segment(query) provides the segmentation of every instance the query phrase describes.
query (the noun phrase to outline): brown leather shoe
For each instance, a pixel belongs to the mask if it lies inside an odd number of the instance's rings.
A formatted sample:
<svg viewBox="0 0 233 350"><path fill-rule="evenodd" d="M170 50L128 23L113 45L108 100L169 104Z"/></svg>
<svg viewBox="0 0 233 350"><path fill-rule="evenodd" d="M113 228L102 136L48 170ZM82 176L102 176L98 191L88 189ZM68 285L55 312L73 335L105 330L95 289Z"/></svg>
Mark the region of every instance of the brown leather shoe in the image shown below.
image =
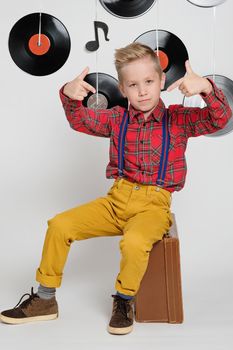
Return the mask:
<svg viewBox="0 0 233 350"><path fill-rule="evenodd" d="M133 314L134 316L133 307L134 300L133 298L130 300L126 300L117 295L111 295L114 299L113 304L112 316L108 327L108 332L112 334L121 335L126 334L132 331L133 327Z"/></svg>
<svg viewBox="0 0 233 350"><path fill-rule="evenodd" d="M31 294L27 293L22 296L18 304L12 309L4 311L0 314L0 320L5 323L12 324L19 324L36 321L52 320L58 317L58 306L55 297L48 300L42 299L35 293L33 292L33 288L31 288ZM30 297L21 303L22 299L26 296Z"/></svg>

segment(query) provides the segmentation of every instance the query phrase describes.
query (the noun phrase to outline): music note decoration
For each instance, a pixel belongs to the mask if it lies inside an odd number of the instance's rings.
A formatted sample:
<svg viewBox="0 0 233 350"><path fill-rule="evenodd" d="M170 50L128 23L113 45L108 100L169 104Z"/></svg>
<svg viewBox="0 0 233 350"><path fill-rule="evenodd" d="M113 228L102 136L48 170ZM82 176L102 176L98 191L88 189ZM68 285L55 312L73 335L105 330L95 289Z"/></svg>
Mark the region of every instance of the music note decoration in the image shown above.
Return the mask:
<svg viewBox="0 0 233 350"><path fill-rule="evenodd" d="M107 37L109 28L108 29L108 25L106 23L98 21L94 21L95 39L95 40L87 42L85 48L89 51L96 51L99 47L99 42L98 29L102 29L104 33L105 39L107 41L109 41L109 38Z"/></svg>

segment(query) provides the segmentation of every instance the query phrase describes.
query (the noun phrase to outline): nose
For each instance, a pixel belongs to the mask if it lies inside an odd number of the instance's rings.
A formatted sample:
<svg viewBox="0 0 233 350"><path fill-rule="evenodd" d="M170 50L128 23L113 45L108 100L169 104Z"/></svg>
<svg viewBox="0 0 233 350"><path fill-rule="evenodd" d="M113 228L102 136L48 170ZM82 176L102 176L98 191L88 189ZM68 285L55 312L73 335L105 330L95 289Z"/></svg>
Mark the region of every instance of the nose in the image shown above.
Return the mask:
<svg viewBox="0 0 233 350"><path fill-rule="evenodd" d="M147 90L145 85L140 85L138 91L139 96L143 96L147 94Z"/></svg>

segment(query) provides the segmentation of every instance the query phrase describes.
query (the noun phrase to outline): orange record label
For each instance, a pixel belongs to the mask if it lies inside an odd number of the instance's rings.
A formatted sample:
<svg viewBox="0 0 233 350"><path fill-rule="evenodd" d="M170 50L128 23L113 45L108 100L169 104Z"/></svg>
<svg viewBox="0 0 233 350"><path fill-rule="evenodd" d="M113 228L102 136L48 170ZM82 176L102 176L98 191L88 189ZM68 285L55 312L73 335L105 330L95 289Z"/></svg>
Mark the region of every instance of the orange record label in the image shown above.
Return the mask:
<svg viewBox="0 0 233 350"><path fill-rule="evenodd" d="M30 39L28 45L31 52L36 55L43 55L47 53L50 47L50 41L48 37L46 35L42 34L34 34Z"/></svg>
<svg viewBox="0 0 233 350"><path fill-rule="evenodd" d="M163 71L166 69L169 63L169 60L167 54L160 50L158 50L158 55L161 67ZM155 52L156 54L157 56L157 51Z"/></svg>

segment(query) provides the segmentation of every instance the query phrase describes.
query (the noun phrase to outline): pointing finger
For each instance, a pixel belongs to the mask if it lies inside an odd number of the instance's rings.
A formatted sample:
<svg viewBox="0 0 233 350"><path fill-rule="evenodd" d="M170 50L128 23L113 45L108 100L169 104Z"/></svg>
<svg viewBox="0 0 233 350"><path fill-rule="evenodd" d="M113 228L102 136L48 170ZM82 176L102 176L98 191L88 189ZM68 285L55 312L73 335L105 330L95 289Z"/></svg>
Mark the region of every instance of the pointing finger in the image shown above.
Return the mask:
<svg viewBox="0 0 233 350"><path fill-rule="evenodd" d="M85 90L90 91L93 93L97 92L96 91L96 89L91 85L85 81L84 82L83 80L82 85L85 89Z"/></svg>
<svg viewBox="0 0 233 350"><path fill-rule="evenodd" d="M175 89L176 88L183 82L184 78L183 76L181 79L180 77L180 79L176 81L167 88L168 93L169 92Z"/></svg>
<svg viewBox="0 0 233 350"><path fill-rule="evenodd" d="M83 80L85 78L89 71L89 67L87 67L80 73L81 74L77 76L77 79L79 79Z"/></svg>

